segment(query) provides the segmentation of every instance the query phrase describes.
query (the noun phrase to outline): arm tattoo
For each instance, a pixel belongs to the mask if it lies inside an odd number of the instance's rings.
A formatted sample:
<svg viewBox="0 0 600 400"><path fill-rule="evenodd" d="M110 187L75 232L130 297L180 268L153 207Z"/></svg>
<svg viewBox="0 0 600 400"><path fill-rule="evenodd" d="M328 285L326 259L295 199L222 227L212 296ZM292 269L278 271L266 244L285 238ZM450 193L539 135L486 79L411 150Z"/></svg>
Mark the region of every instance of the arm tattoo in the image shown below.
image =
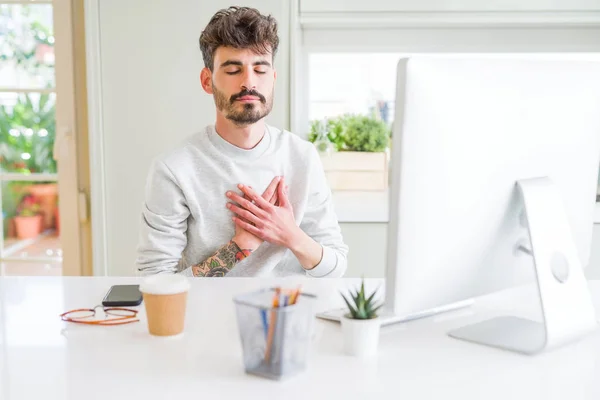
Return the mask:
<svg viewBox="0 0 600 400"><path fill-rule="evenodd" d="M240 249L234 241L230 241L229 243L222 247L214 254L201 263L196 265L192 266L192 272L195 277L223 277L239 262L249 256L252 252L252 250L246 249Z"/></svg>

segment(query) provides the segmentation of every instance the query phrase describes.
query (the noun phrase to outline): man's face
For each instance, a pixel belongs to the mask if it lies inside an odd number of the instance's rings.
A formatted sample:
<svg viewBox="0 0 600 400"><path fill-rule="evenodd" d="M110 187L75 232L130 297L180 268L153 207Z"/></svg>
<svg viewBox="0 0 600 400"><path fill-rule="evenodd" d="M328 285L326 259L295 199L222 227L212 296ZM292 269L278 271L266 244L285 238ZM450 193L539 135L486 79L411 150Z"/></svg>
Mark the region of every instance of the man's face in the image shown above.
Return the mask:
<svg viewBox="0 0 600 400"><path fill-rule="evenodd" d="M270 53L265 55L257 54L247 49L237 49L226 47L219 47L216 51L214 57L214 64L212 73L207 69L203 70L202 79L203 87L209 94L213 94L218 112L222 113L227 118L239 126L247 126L255 123L269 114L273 106L273 96L276 73L272 65L272 57Z"/></svg>

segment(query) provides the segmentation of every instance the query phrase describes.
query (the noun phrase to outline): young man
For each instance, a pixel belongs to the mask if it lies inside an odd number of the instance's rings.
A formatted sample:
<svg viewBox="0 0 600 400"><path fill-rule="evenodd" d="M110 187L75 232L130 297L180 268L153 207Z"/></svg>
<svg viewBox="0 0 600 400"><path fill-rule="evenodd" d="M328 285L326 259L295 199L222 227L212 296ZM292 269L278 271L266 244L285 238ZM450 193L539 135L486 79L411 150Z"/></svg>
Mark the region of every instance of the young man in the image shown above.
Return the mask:
<svg viewBox="0 0 600 400"><path fill-rule="evenodd" d="M346 271L348 247L344 244L319 156L312 144L290 133L267 125L263 119L272 111L276 73L273 64L278 45L277 24L273 17L261 15L256 9L233 7L215 13L199 40L205 66L200 76L203 89L214 97L217 112L215 124L192 136L178 148L156 159L149 172L142 218L140 244L138 248L137 268L141 274L176 273L200 277L229 276L280 276L304 274L315 277L340 277Z"/></svg>

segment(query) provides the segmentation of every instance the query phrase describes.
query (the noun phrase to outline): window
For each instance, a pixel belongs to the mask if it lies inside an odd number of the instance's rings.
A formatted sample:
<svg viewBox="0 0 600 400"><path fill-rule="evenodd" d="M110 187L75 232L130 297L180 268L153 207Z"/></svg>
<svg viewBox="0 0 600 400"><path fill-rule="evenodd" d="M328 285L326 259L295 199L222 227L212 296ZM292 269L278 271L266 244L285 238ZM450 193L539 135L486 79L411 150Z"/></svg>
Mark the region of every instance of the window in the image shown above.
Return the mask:
<svg viewBox="0 0 600 400"><path fill-rule="evenodd" d="M308 105L308 120L303 131L309 131L309 121L321 120L347 114L367 114L383 120L391 126L394 119L396 80L396 67L399 59L417 54L399 53L379 53L357 52L353 53L337 52L316 52L308 54L308 72L309 82ZM579 59L600 61L600 53L477 53L476 57L511 58L557 59ZM474 57L474 54L459 53L461 54L443 54L444 57ZM600 176L596 200L600 202ZM442 56L442 54L433 54L419 53L429 56Z"/></svg>
<svg viewBox="0 0 600 400"><path fill-rule="evenodd" d="M43 274L59 275L61 271L62 251L58 237L57 184L57 167L53 155L53 150L56 126L55 119L55 108L56 98L54 61L53 8L51 2L24 2L0 3L0 197L2 206L0 240L0 274L36 275Z"/></svg>
<svg viewBox="0 0 600 400"><path fill-rule="evenodd" d="M334 53L309 53L308 62L309 90L308 103L308 117L310 121L338 116L346 113L357 114L374 114L386 122L392 124L394 117L397 65L400 58L409 57L418 54L396 53ZM571 53L557 54L545 53L492 54L488 53L470 54L435 54L419 53L431 57L439 56L448 57L526 58L533 59L579 59L600 61L600 53Z"/></svg>
<svg viewBox="0 0 600 400"><path fill-rule="evenodd" d="M391 123L393 119L394 101L395 97L396 65L402 54L384 53L316 53L309 56L309 120L322 119L345 114L375 114L387 123Z"/></svg>

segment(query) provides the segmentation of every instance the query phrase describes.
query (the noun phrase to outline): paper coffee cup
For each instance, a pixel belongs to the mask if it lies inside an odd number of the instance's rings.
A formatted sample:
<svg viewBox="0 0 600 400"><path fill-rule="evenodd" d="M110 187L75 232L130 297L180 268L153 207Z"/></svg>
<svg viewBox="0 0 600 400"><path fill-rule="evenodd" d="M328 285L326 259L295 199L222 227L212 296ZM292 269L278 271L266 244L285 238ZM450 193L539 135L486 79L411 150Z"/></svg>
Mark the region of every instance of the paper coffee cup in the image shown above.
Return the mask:
<svg viewBox="0 0 600 400"><path fill-rule="evenodd" d="M140 286L140 291L143 295L148 323L148 327L150 334L157 336L171 336L181 334L184 329L185 316L187 300L187 295L190 287L190 283L186 277L179 275L155 275L145 279Z"/></svg>

